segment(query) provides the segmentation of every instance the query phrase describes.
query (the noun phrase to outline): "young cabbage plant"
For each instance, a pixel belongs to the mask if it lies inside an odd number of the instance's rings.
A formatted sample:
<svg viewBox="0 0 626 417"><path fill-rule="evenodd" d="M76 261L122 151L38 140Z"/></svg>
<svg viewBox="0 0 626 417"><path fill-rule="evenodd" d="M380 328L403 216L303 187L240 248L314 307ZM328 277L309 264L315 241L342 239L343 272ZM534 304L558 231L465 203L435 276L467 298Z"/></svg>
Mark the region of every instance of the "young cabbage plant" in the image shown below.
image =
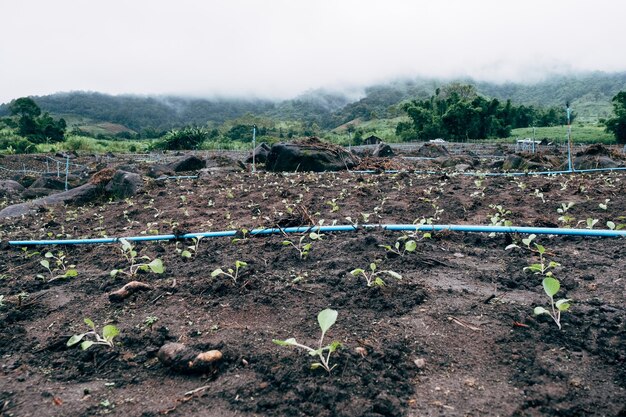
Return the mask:
<svg viewBox="0 0 626 417"><path fill-rule="evenodd" d="M53 281L57 279L61 279L75 277L78 275L75 265L66 265L65 260L66 256L62 251L58 251L56 255L51 252L46 252L44 255L44 259L40 261L40 265L47 269L50 275L50 279L47 280L47 282ZM37 274L37 278L43 279L45 282L46 278L41 274ZM54 265L51 265L50 261L54 261Z"/></svg>
<svg viewBox="0 0 626 417"><path fill-rule="evenodd" d="M383 248L384 248L387 253L396 255L402 257L404 256L407 251L411 253L416 251L417 245L415 240L406 240L403 245L399 238L393 246L389 245L378 245Z"/></svg>
<svg viewBox="0 0 626 417"><path fill-rule="evenodd" d="M337 310L325 309L318 314L317 319L322 333L318 343L317 349L298 343L295 338L291 338L284 340L272 339L273 343L282 346L294 346L305 350L310 355L318 358L319 362L315 362L311 365L311 369L313 370L321 367L329 373L337 366L336 364L331 366L330 361L331 354L335 352L341 345L339 341L334 341L324 347L324 338L327 331L335 324L338 314Z"/></svg>
<svg viewBox="0 0 626 417"><path fill-rule="evenodd" d="M380 276L382 274L386 274L401 281L402 277L401 274L391 270L385 270L377 271L377 264L373 262L369 266L369 272L365 271L364 269L358 268L351 271L350 274L356 277L363 276L365 279L368 287L377 286L384 286L385 283Z"/></svg>
<svg viewBox="0 0 626 417"><path fill-rule="evenodd" d="M546 251L545 247L536 243L533 243L535 247L535 252L539 254L540 259L539 263L532 264L527 267L524 267L523 270L527 270L536 274L542 275L548 277L552 277L552 271L549 271L561 265L554 261L546 262L545 255Z"/></svg>
<svg viewBox="0 0 626 417"><path fill-rule="evenodd" d="M539 306L534 308L534 314L536 315L547 314L552 318L557 325L559 329L561 329L561 325L560 321L562 312L567 311L570 307L570 299L561 299L555 302L554 297L560 288L560 284L558 280L552 277L547 277L543 279L542 284L545 292L550 300L549 310Z"/></svg>
<svg viewBox="0 0 626 417"><path fill-rule="evenodd" d="M120 249L124 257L130 264L128 271L121 269L115 269L110 272L111 277L115 277L119 273L121 273L132 277L136 275L138 271L153 272L159 274L163 273L165 270L161 259L157 258L151 260L151 258L147 256L138 257L138 254L133 245L126 239L120 238L121 247ZM137 260L147 260L147 263L137 263Z"/></svg>
<svg viewBox="0 0 626 417"><path fill-rule="evenodd" d="M102 329L102 334L100 335L96 330L95 325L91 319L85 317L84 321L91 330L81 334L73 335L67 342L67 346L70 347L75 345L81 342L80 346L84 351L93 345L106 345L113 349L114 345L113 339L120 333L118 328L112 325L105 325ZM96 340L82 340L89 336Z"/></svg>
<svg viewBox="0 0 626 417"><path fill-rule="evenodd" d="M247 266L247 263L242 261L236 260L235 265L235 269L229 268L228 267L227 272L219 268L215 270L211 273L211 277L216 277L220 275L224 275L230 277L235 284L238 278L240 269L241 269Z"/></svg>
<svg viewBox="0 0 626 417"><path fill-rule="evenodd" d="M180 250L180 253L181 257L186 258L191 258L196 255L197 255L199 249L199 245L201 240L203 237L201 236L197 236L199 237L193 237L192 240L193 244L188 246L187 245L187 249Z"/></svg>
<svg viewBox="0 0 626 417"><path fill-rule="evenodd" d="M296 249L299 254L300 259L305 259L308 257L309 253L312 248L312 242L322 240L323 234L315 232L311 232L301 236L297 244L290 240L286 240L281 243L285 246L291 246ZM305 242L305 240L308 236L309 242Z"/></svg>

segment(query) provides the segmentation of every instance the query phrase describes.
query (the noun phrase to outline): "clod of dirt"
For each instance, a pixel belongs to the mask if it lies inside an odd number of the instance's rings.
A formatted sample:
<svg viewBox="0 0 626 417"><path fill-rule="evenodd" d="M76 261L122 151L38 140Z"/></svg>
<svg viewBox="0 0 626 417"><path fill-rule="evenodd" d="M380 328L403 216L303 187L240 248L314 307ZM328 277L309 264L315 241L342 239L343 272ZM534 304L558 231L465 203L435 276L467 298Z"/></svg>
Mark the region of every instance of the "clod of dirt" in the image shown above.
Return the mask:
<svg viewBox="0 0 626 417"><path fill-rule="evenodd" d="M137 281L131 281L118 290L113 292L109 293L108 297L111 302L120 302L124 300L134 293L140 291L149 290L153 288L148 284Z"/></svg>
<svg viewBox="0 0 626 417"><path fill-rule="evenodd" d="M215 372L223 357L222 353L218 350L212 350L204 352L199 352L180 343L168 343L159 349L157 356L160 362L174 370L182 372L195 373Z"/></svg>

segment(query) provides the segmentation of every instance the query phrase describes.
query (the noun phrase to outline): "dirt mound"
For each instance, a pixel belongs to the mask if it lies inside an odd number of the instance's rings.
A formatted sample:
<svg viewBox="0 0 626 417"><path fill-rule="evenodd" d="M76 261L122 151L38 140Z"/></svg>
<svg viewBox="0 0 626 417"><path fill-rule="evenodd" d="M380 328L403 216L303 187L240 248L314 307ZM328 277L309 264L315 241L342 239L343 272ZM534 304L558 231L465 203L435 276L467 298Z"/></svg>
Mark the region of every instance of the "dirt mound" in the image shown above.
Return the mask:
<svg viewBox="0 0 626 417"><path fill-rule="evenodd" d="M379 172L394 170L408 170L409 168L407 165L402 163L397 160L387 158L365 157L360 162L354 169L357 170L364 170L362 171L373 170Z"/></svg>

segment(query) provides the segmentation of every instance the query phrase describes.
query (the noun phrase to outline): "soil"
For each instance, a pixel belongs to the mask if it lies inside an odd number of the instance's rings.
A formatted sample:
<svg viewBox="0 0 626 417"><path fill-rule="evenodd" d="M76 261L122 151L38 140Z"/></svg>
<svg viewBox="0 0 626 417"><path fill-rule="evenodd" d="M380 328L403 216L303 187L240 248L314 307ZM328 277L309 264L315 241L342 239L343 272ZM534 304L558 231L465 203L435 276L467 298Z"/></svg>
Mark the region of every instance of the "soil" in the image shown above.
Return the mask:
<svg viewBox="0 0 626 417"><path fill-rule="evenodd" d="M323 234L303 260L287 239L298 245L301 235L240 236L203 239L189 259L179 253L192 241L160 241L135 243L139 255L163 260L164 274L140 271L135 276L109 275L112 269L129 269L118 244L22 247L8 245L7 240L113 237L278 227L360 223L405 224L429 218L436 224L489 224L501 205L507 220L518 226L563 227L557 209L571 201L569 227L585 227L588 218L599 220L593 228L606 228L606 221L626 224L626 175L618 173L540 177L472 177L455 174L444 175L327 173L237 173L216 171L199 179L149 181L141 193L123 201L104 200L83 206L51 206L24 217L2 220L0 256L0 293L4 296L0 310L0 416L371 416L626 416L626 339L624 239L540 235L534 241L546 247L546 259L560 263L553 272L562 284L557 297L572 299L572 309L562 314L561 331L548 316L533 316L533 307L549 304L539 277L523 269L540 258L520 242L526 236L451 233L416 234L417 250L398 256L384 250L407 234L373 229ZM326 307L338 310L338 321L327 333L325 342L339 341L343 346L330 357L332 372L309 369L314 359L298 348L277 346L271 340L292 338L314 347L321 336L315 316ZM169 342L181 343L196 351L220 350L224 356L218 367L200 374L177 371L158 362L157 351ZM100 328L111 323L121 330L113 348L98 344L86 350L66 346L70 336L89 330L82 320L88 317ZM75 264L79 276L48 281L50 275L40 263L46 251L63 251L66 265ZM367 269L371 262L402 275L401 281L384 275L385 287L368 287L363 279L349 274L355 268ZM141 281L152 287L112 303L107 295L131 281ZM233 268L236 260L247 262L237 279L210 275L216 268ZM19 202L16 197L3 197L2 205ZM522 247L505 250L513 242Z"/></svg>

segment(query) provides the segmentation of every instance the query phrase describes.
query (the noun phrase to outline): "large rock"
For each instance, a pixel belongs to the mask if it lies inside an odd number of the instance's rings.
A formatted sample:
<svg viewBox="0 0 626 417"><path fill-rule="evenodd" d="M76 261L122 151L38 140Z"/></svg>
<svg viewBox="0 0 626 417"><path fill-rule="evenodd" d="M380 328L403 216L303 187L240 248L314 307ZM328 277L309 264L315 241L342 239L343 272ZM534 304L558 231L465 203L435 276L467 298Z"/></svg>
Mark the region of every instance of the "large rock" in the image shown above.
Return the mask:
<svg viewBox="0 0 626 417"><path fill-rule="evenodd" d="M196 171L202 169L206 167L206 161L193 155L186 155L166 165L170 169L175 172L183 172Z"/></svg>
<svg viewBox="0 0 626 417"><path fill-rule="evenodd" d="M425 143L418 149L417 154L418 156L436 158L442 156L448 156L449 152L445 146L440 144L434 143Z"/></svg>
<svg viewBox="0 0 626 417"><path fill-rule="evenodd" d="M44 197L25 203L9 206L0 211L0 218L16 217L36 211L42 207L58 204L83 204L93 200L101 194L101 188L94 184L88 183L76 188L63 192Z"/></svg>
<svg viewBox="0 0 626 417"><path fill-rule="evenodd" d="M125 198L133 196L143 188L143 180L140 174L119 170L114 175L110 182L106 185L105 190L115 198Z"/></svg>
<svg viewBox="0 0 626 417"><path fill-rule="evenodd" d="M24 188L21 184L16 181L12 180L0 180L0 196L14 195L23 192Z"/></svg>
<svg viewBox="0 0 626 417"><path fill-rule="evenodd" d="M245 161L247 163L253 163L253 154L254 156L254 163L266 163L268 155L269 155L271 148L267 143L263 142L258 145Z"/></svg>
<svg viewBox="0 0 626 417"><path fill-rule="evenodd" d="M390 145L384 142L378 142L372 153L372 156L377 157L390 157L394 156L394 153Z"/></svg>
<svg viewBox="0 0 626 417"><path fill-rule="evenodd" d="M313 171L318 172L343 170L352 168L359 163L356 157L341 147L334 145L321 142L318 138L313 137L299 142L287 143L280 143L273 145L267 158L266 169L272 171L290 172L301 171Z"/></svg>
<svg viewBox="0 0 626 417"><path fill-rule="evenodd" d="M58 177L56 175L44 174L31 184L29 188L43 188L55 190L65 190L65 180Z"/></svg>

